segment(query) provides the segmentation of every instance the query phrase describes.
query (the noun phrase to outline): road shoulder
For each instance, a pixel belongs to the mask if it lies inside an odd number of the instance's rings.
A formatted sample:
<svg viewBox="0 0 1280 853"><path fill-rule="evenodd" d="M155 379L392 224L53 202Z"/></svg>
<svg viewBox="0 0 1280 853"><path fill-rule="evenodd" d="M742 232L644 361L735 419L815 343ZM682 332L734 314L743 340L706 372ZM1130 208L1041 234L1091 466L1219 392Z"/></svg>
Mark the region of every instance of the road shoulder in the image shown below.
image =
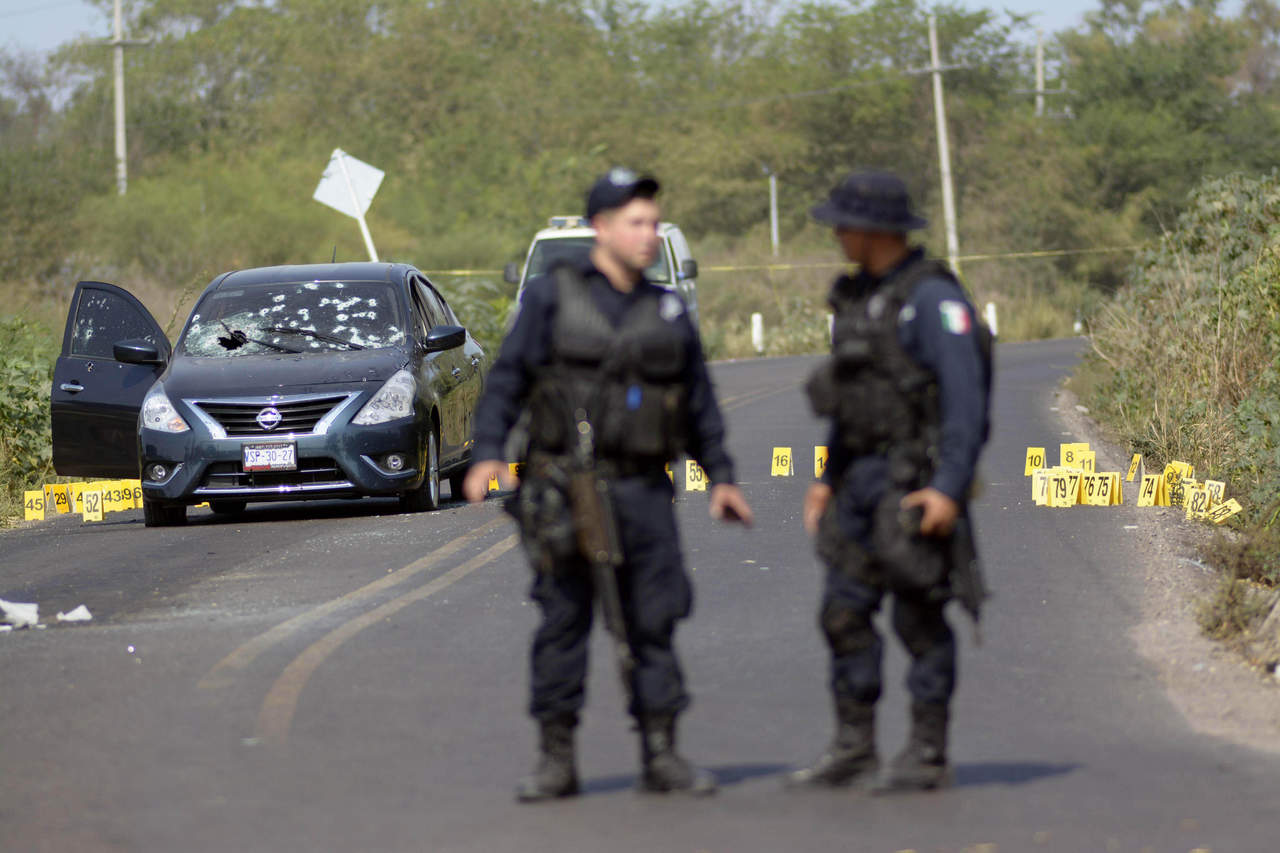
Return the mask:
<svg viewBox="0 0 1280 853"><path fill-rule="evenodd" d="M1211 534L1211 528L1199 522L1187 522L1171 510L1143 511L1136 514L1136 530L1132 531L1144 556L1130 567L1142 580L1141 621L1129 632L1138 652L1156 672L1169 699L1195 731L1254 749L1280 754L1280 679L1251 667L1236 651L1203 635L1196 618L1198 604L1212 593L1219 579L1216 571L1200 562L1199 547ZM1098 451L1098 470L1126 470L1130 453L1107 440L1101 427L1080 407L1074 394L1066 389L1055 390L1052 404L1069 431Z"/></svg>

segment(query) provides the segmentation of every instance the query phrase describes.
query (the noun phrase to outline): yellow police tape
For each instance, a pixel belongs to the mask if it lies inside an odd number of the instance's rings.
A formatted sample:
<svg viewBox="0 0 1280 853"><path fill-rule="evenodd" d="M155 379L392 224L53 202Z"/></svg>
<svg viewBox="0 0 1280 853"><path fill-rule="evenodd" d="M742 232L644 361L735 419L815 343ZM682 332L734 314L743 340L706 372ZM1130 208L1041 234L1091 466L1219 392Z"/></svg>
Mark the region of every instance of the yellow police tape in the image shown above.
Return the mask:
<svg viewBox="0 0 1280 853"><path fill-rule="evenodd" d="M994 260L1062 257L1080 255L1131 252L1146 248L1145 243L1131 246L1105 247L1082 249L1042 250L1021 252L987 253L956 256L957 263ZM831 269L847 267L848 262L833 261L827 262L747 264L711 265L699 267L702 272L777 271L812 269ZM467 277L478 276L502 275L503 269L444 269L421 271L426 275Z"/></svg>

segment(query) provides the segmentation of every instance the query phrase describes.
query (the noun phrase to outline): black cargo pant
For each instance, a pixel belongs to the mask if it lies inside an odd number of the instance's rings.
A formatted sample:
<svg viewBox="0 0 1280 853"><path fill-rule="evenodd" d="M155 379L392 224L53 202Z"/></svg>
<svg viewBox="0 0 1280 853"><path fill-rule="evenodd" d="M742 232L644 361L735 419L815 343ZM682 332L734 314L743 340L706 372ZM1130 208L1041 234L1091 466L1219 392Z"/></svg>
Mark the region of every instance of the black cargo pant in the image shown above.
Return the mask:
<svg viewBox="0 0 1280 853"><path fill-rule="evenodd" d="M661 470L655 476L621 478L611 481L624 560L618 572L620 598L628 626L635 665L630 713L637 718L647 714L676 714L690 704L672 641L676 623L691 614L692 588L683 566L672 504L672 484ZM549 573L536 572L531 595L541 608L542 622L533 637L530 714L540 720L576 713L584 706L589 636L593 620L593 589L587 561L576 557Z"/></svg>
<svg viewBox="0 0 1280 853"><path fill-rule="evenodd" d="M895 632L911 657L906 684L913 701L928 704L948 704L956 685L956 640L943 612L949 596L945 588L890 592L885 566L877 563L872 534L874 519L872 509L883 493L882 475L872 468L872 476L862 482L849 483L837 493L834 515L839 533L870 556L865 564L827 565L819 622L831 652L831 688L835 698L870 704L881 696L883 642L871 619L887 594L893 596L891 620Z"/></svg>

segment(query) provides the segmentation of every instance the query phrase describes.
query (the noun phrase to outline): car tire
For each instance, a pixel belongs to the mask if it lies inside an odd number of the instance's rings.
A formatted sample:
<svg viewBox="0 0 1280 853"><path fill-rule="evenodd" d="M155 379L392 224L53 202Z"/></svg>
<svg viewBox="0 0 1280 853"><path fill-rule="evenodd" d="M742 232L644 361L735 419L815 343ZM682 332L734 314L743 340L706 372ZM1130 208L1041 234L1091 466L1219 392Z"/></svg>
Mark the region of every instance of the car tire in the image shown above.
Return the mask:
<svg viewBox="0 0 1280 853"><path fill-rule="evenodd" d="M247 502L243 500L213 500L209 502L211 511L216 514L221 515L235 516L244 512L247 506Z"/></svg>
<svg viewBox="0 0 1280 853"><path fill-rule="evenodd" d="M185 505L181 504L176 505L166 504L143 497L144 526L149 527L160 527L185 525L187 518Z"/></svg>
<svg viewBox="0 0 1280 853"><path fill-rule="evenodd" d="M436 510L440 504L440 486L438 441L434 427L428 434L427 450L425 461L425 469L421 485L414 489L401 495L400 501L402 512L426 512Z"/></svg>

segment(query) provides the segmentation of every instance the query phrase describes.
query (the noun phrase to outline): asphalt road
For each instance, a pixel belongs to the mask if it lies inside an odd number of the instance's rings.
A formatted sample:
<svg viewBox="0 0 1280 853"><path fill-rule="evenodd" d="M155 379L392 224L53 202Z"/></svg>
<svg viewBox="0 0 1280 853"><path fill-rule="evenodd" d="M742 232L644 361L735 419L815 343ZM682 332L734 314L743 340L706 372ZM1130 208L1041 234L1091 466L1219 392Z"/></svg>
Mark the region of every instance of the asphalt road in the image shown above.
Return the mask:
<svg viewBox="0 0 1280 853"><path fill-rule="evenodd" d="M1074 361L1079 341L1001 346L993 439L985 457L976 520L993 590L978 647L962 613L952 613L963 646L951 752L959 784L942 793L870 798L842 792L785 793L779 775L818 754L831 733L825 653L815 622L821 576L798 518L813 448L823 436L797 389L813 359L778 359L721 364L714 370L742 480L759 522L751 532L710 522L704 493L680 495L683 546L697 589L696 613L677 636L695 702L682 727L682 749L721 778L721 793L705 800L636 795L637 752L603 636L594 639L589 704L579 738L584 797L534 808L513 803L511 788L533 759L534 728L525 716L527 643L537 617L512 527L495 501L414 516L396 514L394 501L255 507L232 523L198 511L187 528L147 530L136 512L91 525L66 517L0 534L0 599L38 602L46 616L84 603L97 617L89 624L0 634L0 851L775 851L1273 851L1280 847L1274 793L1280 759L1195 734L1184 724L1128 638L1139 611L1141 556L1125 538L1123 509L1046 510L1032 506L1022 468L1024 447L1070 440L1051 408L1051 390ZM905 735L904 657L891 639L879 730L883 753L893 754ZM794 447L800 477L771 478L772 447Z"/></svg>

